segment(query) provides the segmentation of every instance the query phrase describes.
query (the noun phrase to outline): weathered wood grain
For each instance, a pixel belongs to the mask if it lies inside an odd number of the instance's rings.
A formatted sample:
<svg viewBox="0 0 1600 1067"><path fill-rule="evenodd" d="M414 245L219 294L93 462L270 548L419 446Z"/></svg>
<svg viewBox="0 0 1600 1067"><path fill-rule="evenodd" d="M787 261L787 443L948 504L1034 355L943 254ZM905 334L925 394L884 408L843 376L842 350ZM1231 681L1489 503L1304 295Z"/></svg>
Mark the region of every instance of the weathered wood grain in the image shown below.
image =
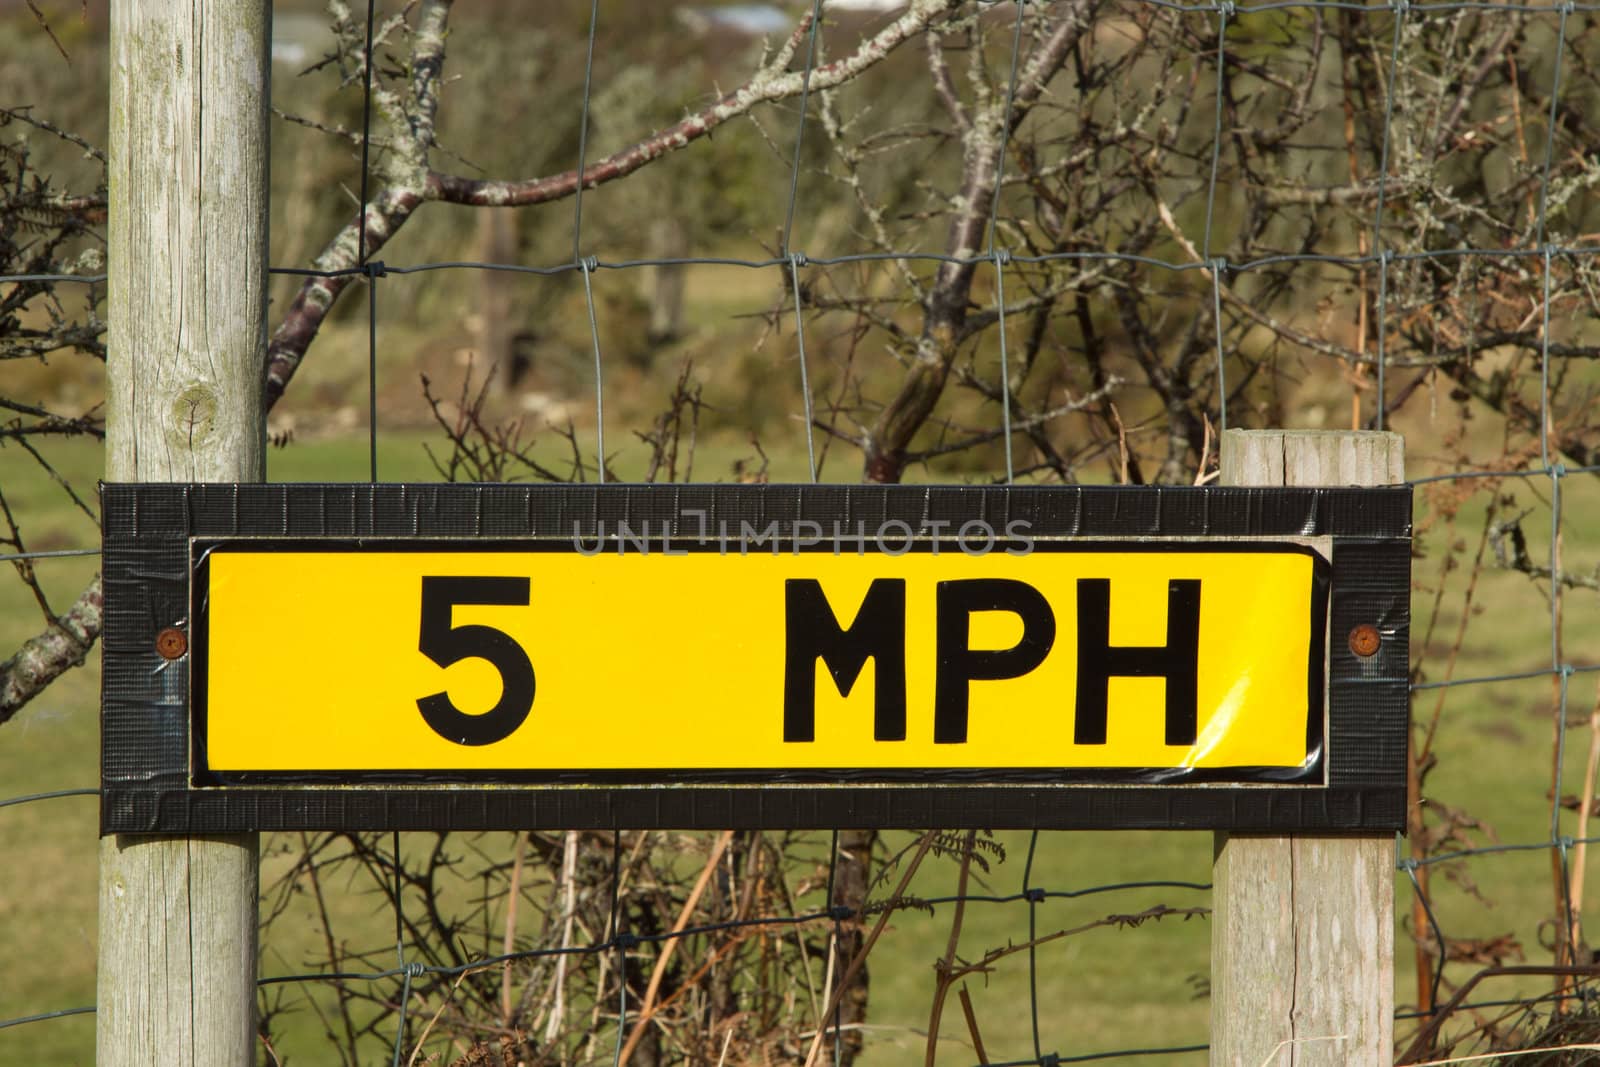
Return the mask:
<svg viewBox="0 0 1600 1067"><path fill-rule="evenodd" d="M261 0L115 0L112 11L108 336L107 479L111 481L260 481L264 476L265 438L263 396L266 339L268 50L271 6ZM106 837L101 843L97 1062L104 1067L248 1067L254 1062L258 845L254 834L211 838Z"/></svg>
<svg viewBox="0 0 1600 1067"><path fill-rule="evenodd" d="M1211 1064L1221 1067L1374 1067L1392 1063L1394 840L1392 836L1234 835L1217 834L1214 867ZM1393 484L1403 481L1403 438L1391 433L1229 430L1221 441L1222 483L1255 486L1337 486Z"/></svg>

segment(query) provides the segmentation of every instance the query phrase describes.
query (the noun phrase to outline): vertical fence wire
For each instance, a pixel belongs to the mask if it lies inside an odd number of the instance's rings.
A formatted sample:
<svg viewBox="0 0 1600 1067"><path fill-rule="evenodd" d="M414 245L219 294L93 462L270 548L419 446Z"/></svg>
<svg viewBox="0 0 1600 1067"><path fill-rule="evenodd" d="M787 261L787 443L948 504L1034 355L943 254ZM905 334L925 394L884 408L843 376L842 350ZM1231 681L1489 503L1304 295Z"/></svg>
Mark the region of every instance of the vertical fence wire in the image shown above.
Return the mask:
<svg viewBox="0 0 1600 1067"><path fill-rule="evenodd" d="M781 267L786 273L791 288L800 374L809 482L816 483L819 477L814 437L813 396L809 378L805 341L804 309L799 274L807 262L806 257L792 249L792 235L797 203L811 82L816 59L818 34L822 18L822 0L813 0L806 37L806 51L790 171L790 179L779 252Z"/></svg>
<svg viewBox="0 0 1600 1067"><path fill-rule="evenodd" d="M1302 257L1347 267L1378 266L1376 341L1377 400L1371 424L1384 428L1392 266L1453 255L1534 259L1540 271L1538 469L1456 472L1418 482L1484 477L1546 479L1549 487L1549 668L1414 684L1415 692L1548 676L1554 689L1555 754L1547 840L1504 843L1398 860L1398 870L1424 909L1437 954L1432 973L1432 1000L1437 1005L1448 963L1446 931L1417 874L1420 868L1470 858L1548 851L1556 872L1563 927L1557 950L1580 922L1571 893L1572 849L1600 841L1600 837L1562 834L1562 780L1572 679L1600 669L1572 662L1563 644L1565 578L1562 532L1568 506L1563 483L1596 467L1566 467L1558 454L1551 394L1553 266L1595 254L1593 248L1553 244L1548 233L1552 173L1571 16L1600 9L1568 0L1549 8L1506 8L1507 14L1532 10L1557 16L1545 145L1539 175L1533 248L1529 249L1436 249L1413 253L1398 251L1386 238L1393 128L1406 26L1420 19L1484 5L1393 0L1362 9L1369 14L1386 11L1394 21L1384 82L1383 124L1368 256L1317 255ZM1219 425L1227 428L1226 348L1222 303L1223 274L1245 274L1259 264L1229 262L1213 249L1228 68L1227 30L1269 8L1336 8L1314 2L1240 6L1226 0L1186 9L1216 15L1216 83L1199 263L1149 261L1174 273L1195 267L1209 274L1216 349ZM808 258L792 246L808 105L823 17L823 0L812 1L781 244L776 259L741 264L786 272L797 331L810 478L817 481L813 402L807 366L803 293L798 272L807 265L848 263L882 257L852 253ZM1015 481L1005 278L1007 267L1089 258L1084 252L1026 255L999 246L997 231L1028 0L1016 0L1006 99L987 227L987 248L970 260L994 265L1006 482ZM584 66L571 263L532 270L548 275L574 269L581 275L594 363L597 481L606 481L603 362L591 276L600 267L649 266L653 261L606 263L584 251L583 211L596 31L600 4L592 0ZM392 268L367 259L375 8L367 4L362 79L361 185L355 270L366 279L370 481L377 481L377 285L388 274L432 270L464 264L420 264ZM1134 1048L1074 1055L1047 1052L1040 1024L1039 908L1049 899L1131 888L1115 884L1055 892L1034 883L1040 833L1030 834L1019 894L969 900L1026 906L1031 1059L1014 1062L1040 1065L1204 1051L1204 1046ZM399 833L392 836L392 901L397 965L368 975L312 972L263 978L261 984L338 981L399 982L392 1064L402 1063L414 981L425 976L454 976L487 963L537 959L569 953L537 948L449 968L408 960L405 946L403 860ZM614 958L618 988L615 1063L622 1057L629 1015L627 954L643 942L624 927L622 835L612 836L609 927L596 943L569 951L573 954ZM827 931L838 983L848 963L840 954L847 915L835 904L840 835L830 836L825 905L810 912L759 917L743 924L692 924L671 935L679 938L739 926L816 926ZM0 1020L0 1030L93 1012L93 1006L67 1008ZM0 808L99 793L95 789L63 789L0 800ZM95 552L87 548L0 554L0 562L32 562ZM63 284L104 282L104 275L15 275L0 277L0 285L49 278ZM831 1030L834 1063L840 1063L844 1046L842 1011L835 998L832 1017L817 1023ZM896 249L895 260L941 262L949 257ZM1205 889L1189 883L1158 882L1150 885ZM725 260L678 259L674 265Z"/></svg>
<svg viewBox="0 0 1600 1067"><path fill-rule="evenodd" d="M1028 904L1028 978L1030 1034L1035 1062L1043 1056L1041 1042L1039 1020L1039 1010L1037 942L1038 937L1037 906L1042 898L1042 894L1037 895L1031 884L1033 868L1039 837L1039 830L1030 831L1022 881L1022 892Z"/></svg>
<svg viewBox="0 0 1600 1067"><path fill-rule="evenodd" d="M609 946L615 950L618 993L618 1011L613 1064L620 1063L626 1037L627 1019L627 950L630 946L622 928L624 915L622 901L622 832L614 832L612 838L611 877L609 891Z"/></svg>
<svg viewBox="0 0 1600 1067"><path fill-rule="evenodd" d="M604 381L600 337L594 302L591 277L597 265L597 259L582 255L582 217L583 195L586 179L587 142L592 91L595 40L599 18L599 0L591 0L591 6L586 46L581 109L580 114L577 177L574 194L573 263L581 271L593 353L595 388L596 431L596 476L599 483L606 483L606 455L604 437Z"/></svg>
<svg viewBox="0 0 1600 1067"><path fill-rule="evenodd" d="M1007 316L1004 286L1004 271L1011 258L1010 250L997 249L997 227L1004 182L1006 157L1012 131L1019 61L1027 0L1016 0L1006 95L997 144L994 183L987 226L987 253L994 266L996 283L997 335L1000 361L999 390L1001 403L1005 482L1010 485L1016 480L1013 452L1012 407L1007 335Z"/></svg>
<svg viewBox="0 0 1600 1067"><path fill-rule="evenodd" d="M1222 278L1228 267L1226 258L1212 256L1212 243L1222 136L1227 66L1226 38L1229 19L1237 10L1233 0L1223 0L1214 7L1218 20L1213 122L1201 250L1201 262L1206 265L1211 281L1213 326L1215 338L1219 431L1225 433L1228 428L1228 398L1224 328L1221 305Z"/></svg>
<svg viewBox="0 0 1600 1067"><path fill-rule="evenodd" d="M1379 269L1379 286L1377 302L1376 369L1376 400L1373 424L1378 431L1384 429L1386 414L1386 366L1387 305L1391 257L1383 242L1383 224L1389 174L1393 119L1402 41L1407 12L1411 9L1409 0L1389 0L1394 22L1384 89L1384 115L1380 143L1380 157L1377 175L1377 190L1373 221L1372 252L1377 258Z"/></svg>
<svg viewBox="0 0 1600 1067"><path fill-rule="evenodd" d="M833 1060L836 1067L841 1063L843 1051L843 1022L842 999L838 993L842 985L843 914L837 903L837 881L840 850L840 832L836 829L830 833L824 901L832 922L829 932L828 951L832 967L825 968L825 972L834 974L834 985L824 988L824 1004L833 1003L834 1007L828 1017L817 1020L818 1030L831 1027L833 1031Z"/></svg>
<svg viewBox="0 0 1600 1067"><path fill-rule="evenodd" d="M377 334L377 280L381 275L381 264L368 265L367 258L372 98L372 77L376 0L367 0L365 19L362 67L362 117L357 239L357 267L367 278L367 339L369 459L369 481L376 483L378 479L378 417L377 404L378 382L376 338Z"/></svg>

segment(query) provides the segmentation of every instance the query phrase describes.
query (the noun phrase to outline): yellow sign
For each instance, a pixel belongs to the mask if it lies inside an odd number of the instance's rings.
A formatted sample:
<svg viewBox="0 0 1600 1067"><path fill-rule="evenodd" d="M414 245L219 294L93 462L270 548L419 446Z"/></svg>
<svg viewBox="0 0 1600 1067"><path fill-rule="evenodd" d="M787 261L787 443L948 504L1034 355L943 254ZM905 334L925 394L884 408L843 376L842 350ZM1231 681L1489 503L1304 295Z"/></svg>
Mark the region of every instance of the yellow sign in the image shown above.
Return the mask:
<svg viewBox="0 0 1600 1067"><path fill-rule="evenodd" d="M1026 555L1004 550L871 552L670 550L620 551L550 543L517 547L366 542L360 546L233 541L203 551L194 692L200 773L386 772L690 772L948 769L1049 770L1300 768L1315 759L1322 735L1327 542L1078 542L1037 540Z"/></svg>

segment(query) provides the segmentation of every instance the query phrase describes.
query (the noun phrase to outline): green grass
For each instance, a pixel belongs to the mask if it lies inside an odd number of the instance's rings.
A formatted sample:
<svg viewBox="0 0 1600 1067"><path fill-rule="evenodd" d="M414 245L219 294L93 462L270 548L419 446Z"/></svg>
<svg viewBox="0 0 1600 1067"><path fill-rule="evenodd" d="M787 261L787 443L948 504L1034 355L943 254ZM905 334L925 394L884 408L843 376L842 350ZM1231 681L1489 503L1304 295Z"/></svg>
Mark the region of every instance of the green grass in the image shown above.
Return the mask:
<svg viewBox="0 0 1600 1067"><path fill-rule="evenodd" d="M1052 942L1037 952L1042 1049L1068 1055L1122 1048L1204 1043L1209 1003L1197 993L1208 971L1209 923L1172 917L1130 929L1099 928ZM86 1004L94 1001L96 810L92 799L68 798L0 809L0 974L0 1019ZM1493 826L1464 826L1464 843L1548 841L1553 682L1542 677L1450 689L1446 694L1428 795ZM1432 871L1433 911L1449 935L1487 940L1509 933L1529 962L1544 961L1553 896L1547 850L1478 857L1454 870ZM60 681L0 731L0 792L7 796L97 784L97 672L92 661ZM898 912L872 958L867 1062L896 1063L921 1056L936 961L949 935L952 909ZM1146 880L1210 881L1210 834L1101 832L1042 834L1031 884L1063 890ZM1493 568L1480 579L1455 678L1540 669L1549 665L1549 605L1537 584ZM7 449L5 492L32 545L62 549L96 542L95 526L25 455ZM967 981L987 1051L995 1060L1032 1056L1027 955L1019 952ZM1035 909L1039 935L1162 904L1178 908L1209 904L1209 892L1157 887L1047 901ZM0 1030L0 1063L87 1064L93 1059L93 1020L79 1016ZM365 439L300 440L269 456L273 480L364 480L369 464ZM1028 905L975 902L966 910L959 955L969 961L1028 937ZM1458 531L1430 530L1416 568L1418 641L1439 579L1442 546L1459 537L1469 563L1488 498L1481 494L1462 509ZM1587 571L1600 551L1587 532L1600 525L1600 492L1578 482L1565 487L1568 566ZM353 945L383 944L391 919L380 897L343 888L333 903ZM1566 658L1592 664L1600 625L1600 603L1591 591L1569 593L1565 617ZM433 479L420 431L383 436L378 467L385 480ZM283 973L303 968L319 948L310 923L292 916L263 955L264 972ZM1448 570L1440 622L1428 651L1429 678L1442 679L1471 568ZM40 617L19 582L0 584L0 643L11 649L37 629ZM94 572L94 559L58 559L38 565L52 603L59 611ZM1026 834L1002 834L1007 856L973 887L976 892L1010 895L1022 887ZM1409 936L1410 883L1399 875L1396 999L1406 1005L1415 999ZM303 1010L291 1020L284 1047L298 1064L325 1061L328 1050L315 1016ZM73 443L53 446L45 455L76 485L93 485L101 460L97 449ZM741 439L703 442L700 470L721 477L751 451ZM943 1062L963 1063L967 1029L953 996L942 1019ZM1588 752L1588 729L1572 728L1563 764L1564 792L1578 790ZM954 864L930 859L912 892L931 897L953 891ZM1590 673L1571 680L1568 712L1586 718L1600 679ZM1524 521L1535 560L1544 560L1549 533L1538 512ZM619 472L637 477L645 453L624 441L616 450ZM1482 993L1497 998L1546 988L1540 980L1502 981ZM1522 486L1503 514L1538 505L1545 486ZM1199 1055L1148 1058L1146 1064L1197 1065ZM1456 962L1447 977L1458 983L1480 965ZM1415 714L1431 716L1436 694L1422 694ZM272 854L264 866L268 878L288 860ZM1573 816L1562 814L1561 833L1575 833ZM799 479L803 470L773 474Z"/></svg>
<svg viewBox="0 0 1600 1067"><path fill-rule="evenodd" d="M0 1018L88 1005L94 1002L97 801L91 797L75 797L0 808L0 853L9 858L0 868L0 971ZM98 653L84 667L66 674L0 730L0 797L98 786ZM58 549L98 546L98 527L18 447L0 449L6 472L3 490L31 548ZM93 1064L93 1017L71 1017L0 1031L0 1063ZM0 643L9 653L41 627L41 616L22 584L7 574L0 586ZM37 571L54 610L65 610L97 570L93 557L40 560ZM92 492L101 462L99 449L74 443L46 448L45 455L97 511Z"/></svg>

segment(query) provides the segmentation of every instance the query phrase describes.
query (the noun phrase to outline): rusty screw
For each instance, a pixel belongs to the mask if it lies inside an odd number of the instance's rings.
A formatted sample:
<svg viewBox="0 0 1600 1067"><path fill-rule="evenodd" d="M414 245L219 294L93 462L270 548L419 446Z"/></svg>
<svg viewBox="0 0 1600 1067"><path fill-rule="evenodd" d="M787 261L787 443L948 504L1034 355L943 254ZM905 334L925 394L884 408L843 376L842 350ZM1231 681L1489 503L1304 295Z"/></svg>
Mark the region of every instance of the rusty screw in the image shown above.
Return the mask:
<svg viewBox="0 0 1600 1067"><path fill-rule="evenodd" d="M156 637L155 646L158 653L165 659L169 661L176 660L185 655L188 650L188 643L186 634L182 629L175 627L168 627L161 630Z"/></svg>
<svg viewBox="0 0 1600 1067"><path fill-rule="evenodd" d="M1369 658L1375 655L1379 650L1381 643L1381 636L1377 628L1370 624L1361 624L1351 629L1348 638L1348 644L1351 651L1358 657Z"/></svg>

